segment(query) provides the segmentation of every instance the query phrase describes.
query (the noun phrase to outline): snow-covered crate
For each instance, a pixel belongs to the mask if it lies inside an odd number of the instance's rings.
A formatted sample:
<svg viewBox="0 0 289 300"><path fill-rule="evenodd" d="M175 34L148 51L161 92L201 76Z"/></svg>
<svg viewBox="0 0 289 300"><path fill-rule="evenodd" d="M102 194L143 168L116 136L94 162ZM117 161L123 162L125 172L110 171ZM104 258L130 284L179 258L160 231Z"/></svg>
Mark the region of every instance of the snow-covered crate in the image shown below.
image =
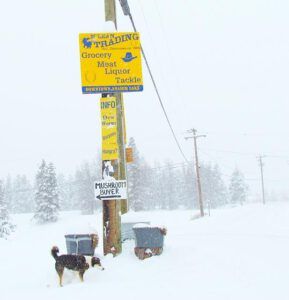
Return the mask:
<svg viewBox="0 0 289 300"><path fill-rule="evenodd" d="M125 223L121 223L121 238L122 242L126 240L130 240L135 238L135 236L133 230L134 225L138 224L140 222L123 222ZM148 225L150 225L150 222L141 222Z"/></svg>
<svg viewBox="0 0 289 300"><path fill-rule="evenodd" d="M88 234L67 234L69 235L65 235L67 251L68 254L77 254L93 256L94 254L95 248L93 244L92 235Z"/></svg>
<svg viewBox="0 0 289 300"><path fill-rule="evenodd" d="M163 246L164 240L164 236L166 233L166 229L155 226L151 226L146 224L141 223L139 224L134 225L133 230L135 237L135 246L139 248L162 248Z"/></svg>

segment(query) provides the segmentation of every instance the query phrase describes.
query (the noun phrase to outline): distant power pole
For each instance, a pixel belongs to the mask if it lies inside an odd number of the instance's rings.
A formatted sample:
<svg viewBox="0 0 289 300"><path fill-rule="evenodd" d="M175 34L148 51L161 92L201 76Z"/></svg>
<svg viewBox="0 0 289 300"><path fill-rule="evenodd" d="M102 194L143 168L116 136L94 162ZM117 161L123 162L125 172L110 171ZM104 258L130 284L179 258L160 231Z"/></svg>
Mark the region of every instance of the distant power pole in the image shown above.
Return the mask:
<svg viewBox="0 0 289 300"><path fill-rule="evenodd" d="M194 147L195 163L196 171L197 183L198 193L200 212L200 214L203 218L204 214L204 211L202 195L201 183L200 178L200 174L199 170L200 168L198 160L197 143L197 138L202 137L206 137L206 135L196 135L197 130L195 129L191 129L186 132L191 133L194 135L187 137L185 137L186 140L189 139L193 138L194 140Z"/></svg>
<svg viewBox="0 0 289 300"><path fill-rule="evenodd" d="M261 177L262 191L262 196L263 204L265 204L265 198L264 183L263 168L264 164L262 158L266 157L265 156L261 156L261 155L257 157L259 162L260 168Z"/></svg>

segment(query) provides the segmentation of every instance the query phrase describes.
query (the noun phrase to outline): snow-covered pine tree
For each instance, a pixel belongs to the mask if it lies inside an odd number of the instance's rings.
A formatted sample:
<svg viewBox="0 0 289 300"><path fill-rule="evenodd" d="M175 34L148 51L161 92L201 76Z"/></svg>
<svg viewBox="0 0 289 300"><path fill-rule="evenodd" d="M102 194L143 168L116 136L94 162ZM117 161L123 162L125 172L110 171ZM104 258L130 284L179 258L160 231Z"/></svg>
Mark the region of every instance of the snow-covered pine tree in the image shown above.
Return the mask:
<svg viewBox="0 0 289 300"><path fill-rule="evenodd" d="M143 184L141 176L141 159L134 138L131 137L129 140L129 147L131 147L133 151L133 162L129 163L127 166L127 170L128 190L128 194L129 206L132 210L137 211L143 210L144 206L143 200L144 202L144 200L142 196L143 190Z"/></svg>
<svg viewBox="0 0 289 300"><path fill-rule="evenodd" d="M159 160L154 163L154 167L150 170L151 186L150 185L152 192L151 199L151 203L152 209L160 209L162 208L163 194L163 184L161 166Z"/></svg>
<svg viewBox="0 0 289 300"><path fill-rule="evenodd" d="M45 160L42 160L40 167L36 176L36 191L35 196L36 210L34 215L34 219L39 223L44 223L53 222L57 221L58 217L59 207L59 200L57 188L57 183L55 169L53 163L46 164Z"/></svg>
<svg viewBox="0 0 289 300"><path fill-rule="evenodd" d="M194 167L195 166L191 163L186 166L182 168L182 177L184 182L183 193L183 202L185 207L190 209L194 208L195 209L199 207L198 199L197 196L196 181L196 177Z"/></svg>
<svg viewBox="0 0 289 300"><path fill-rule="evenodd" d="M178 208L182 209L186 208L187 195L185 195L186 186L185 177L185 173L184 171L187 166L184 162L182 165L178 166L177 165L175 169L176 175L175 174L176 180L176 182L175 182L177 194L176 199L176 204Z"/></svg>
<svg viewBox="0 0 289 300"><path fill-rule="evenodd" d="M13 190L12 177L9 175L8 175L5 181L4 188L5 192L5 196L6 202L8 205L8 209L9 211L14 213L14 194Z"/></svg>
<svg viewBox="0 0 289 300"><path fill-rule="evenodd" d="M80 203L78 193L77 194L78 188L76 182L75 176L71 174L67 177L65 192L66 191L67 202L69 202L68 207L69 210L80 210Z"/></svg>
<svg viewBox="0 0 289 300"><path fill-rule="evenodd" d="M76 171L75 176L75 185L76 197L80 207L81 211L82 214L86 215L93 214L94 210L94 178L90 169L90 166L88 162L84 162L78 170Z"/></svg>
<svg viewBox="0 0 289 300"><path fill-rule="evenodd" d="M39 223L45 223L46 221L46 209L48 200L47 181L47 166L45 160L42 160L40 167L36 176L35 189L36 187L35 198L35 211L34 216L33 218Z"/></svg>
<svg viewBox="0 0 289 300"><path fill-rule="evenodd" d="M168 160L166 160L164 167L162 170L163 174L163 178L165 185L164 193L163 196L165 199L166 207L164 208L171 210L176 209L178 206L178 202L177 197L179 196L180 192L177 187L178 185L178 177L176 168L174 166L172 161Z"/></svg>
<svg viewBox="0 0 289 300"><path fill-rule="evenodd" d="M49 198L50 216L50 221L57 221L60 208L59 200L59 196L57 178L54 164L51 161L48 165L47 171L48 175L48 184Z"/></svg>
<svg viewBox="0 0 289 300"><path fill-rule="evenodd" d="M218 164L215 164L212 170L212 175L214 183L214 191L215 197L213 201L212 202L212 207L217 207L226 205L228 202L228 192L225 184L223 180L221 172L219 167Z"/></svg>
<svg viewBox="0 0 289 300"><path fill-rule="evenodd" d="M203 205L205 210L214 205L212 205L215 199L214 188L214 180L212 168L211 163L206 164L202 162L200 169L202 194L203 198Z"/></svg>
<svg viewBox="0 0 289 300"><path fill-rule="evenodd" d="M93 205L93 209L96 210L102 210L102 202L100 201L95 201L95 197L94 184L95 181L98 181L102 179L102 160L100 151L98 151L95 159L94 159L89 163L91 176L91 192Z"/></svg>
<svg viewBox="0 0 289 300"><path fill-rule="evenodd" d="M226 187L223 181L220 170L218 165L216 163L213 168L211 164L207 164L202 166L201 171L201 175L202 175L201 179L202 181L203 193L205 205L207 207L209 206L213 208L224 205L227 203L227 192Z"/></svg>
<svg viewBox="0 0 289 300"><path fill-rule="evenodd" d="M247 197L248 187L246 183L245 184L245 179L242 173L237 169L236 168L231 177L229 187L229 195L230 203L233 204L241 204L241 205L246 201Z"/></svg>
<svg viewBox="0 0 289 300"><path fill-rule="evenodd" d="M141 180L140 195L139 200L142 205L141 209L144 210L150 210L154 208L154 203L153 196L154 192L153 187L153 179L152 175L153 175L152 171L148 163L142 158L141 160L140 169L140 182Z"/></svg>
<svg viewBox="0 0 289 300"><path fill-rule="evenodd" d="M5 238L10 235L10 234L14 229L15 227L10 221L8 209L8 204L6 198L6 196L4 190L4 185L2 180L0 180L0 238Z"/></svg>
<svg viewBox="0 0 289 300"><path fill-rule="evenodd" d="M25 175L17 175L15 179L13 180L12 201L12 211L15 213L23 213L32 212L33 210L34 204L33 193L33 189L29 181Z"/></svg>
<svg viewBox="0 0 289 300"><path fill-rule="evenodd" d="M72 189L73 183L73 181L72 179L70 183L69 179L66 178L64 174L60 173L59 175L58 173L57 180L58 187L59 201L61 210L65 211L73 209L73 199L72 195L73 193Z"/></svg>

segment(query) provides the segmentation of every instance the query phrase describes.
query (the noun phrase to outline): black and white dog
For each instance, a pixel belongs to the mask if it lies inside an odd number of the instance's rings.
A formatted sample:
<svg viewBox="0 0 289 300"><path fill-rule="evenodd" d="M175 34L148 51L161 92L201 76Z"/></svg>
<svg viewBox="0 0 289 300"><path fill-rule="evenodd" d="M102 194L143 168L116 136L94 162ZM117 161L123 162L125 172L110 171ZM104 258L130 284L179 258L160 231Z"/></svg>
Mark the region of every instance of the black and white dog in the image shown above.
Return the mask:
<svg viewBox="0 0 289 300"><path fill-rule="evenodd" d="M105 270L102 266L99 258L94 256L86 256L86 257L82 255L68 254L58 255L59 251L58 247L54 246L51 250L51 254L54 258L55 260L55 268L57 273L59 277L59 283L61 287L62 285L62 280L65 267L66 268L70 270L77 271L79 275L81 281L83 281L83 276L86 270L90 267L98 267L102 269L100 270Z"/></svg>
<svg viewBox="0 0 289 300"><path fill-rule="evenodd" d="M101 262L99 258L95 256L87 256L85 255L86 262L89 266L90 267L97 267L101 269L101 270L105 270L104 269L101 264Z"/></svg>

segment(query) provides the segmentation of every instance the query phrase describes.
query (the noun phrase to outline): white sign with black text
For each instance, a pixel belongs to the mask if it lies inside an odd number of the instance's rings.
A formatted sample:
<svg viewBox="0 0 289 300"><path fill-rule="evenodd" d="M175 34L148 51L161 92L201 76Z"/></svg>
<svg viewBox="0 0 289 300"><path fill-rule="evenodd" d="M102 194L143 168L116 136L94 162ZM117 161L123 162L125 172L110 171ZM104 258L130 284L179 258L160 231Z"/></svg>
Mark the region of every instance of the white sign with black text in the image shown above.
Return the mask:
<svg viewBox="0 0 289 300"><path fill-rule="evenodd" d="M95 187L95 198L99 200L114 200L127 199L127 181L125 180L116 180L112 181L96 181L94 185Z"/></svg>

